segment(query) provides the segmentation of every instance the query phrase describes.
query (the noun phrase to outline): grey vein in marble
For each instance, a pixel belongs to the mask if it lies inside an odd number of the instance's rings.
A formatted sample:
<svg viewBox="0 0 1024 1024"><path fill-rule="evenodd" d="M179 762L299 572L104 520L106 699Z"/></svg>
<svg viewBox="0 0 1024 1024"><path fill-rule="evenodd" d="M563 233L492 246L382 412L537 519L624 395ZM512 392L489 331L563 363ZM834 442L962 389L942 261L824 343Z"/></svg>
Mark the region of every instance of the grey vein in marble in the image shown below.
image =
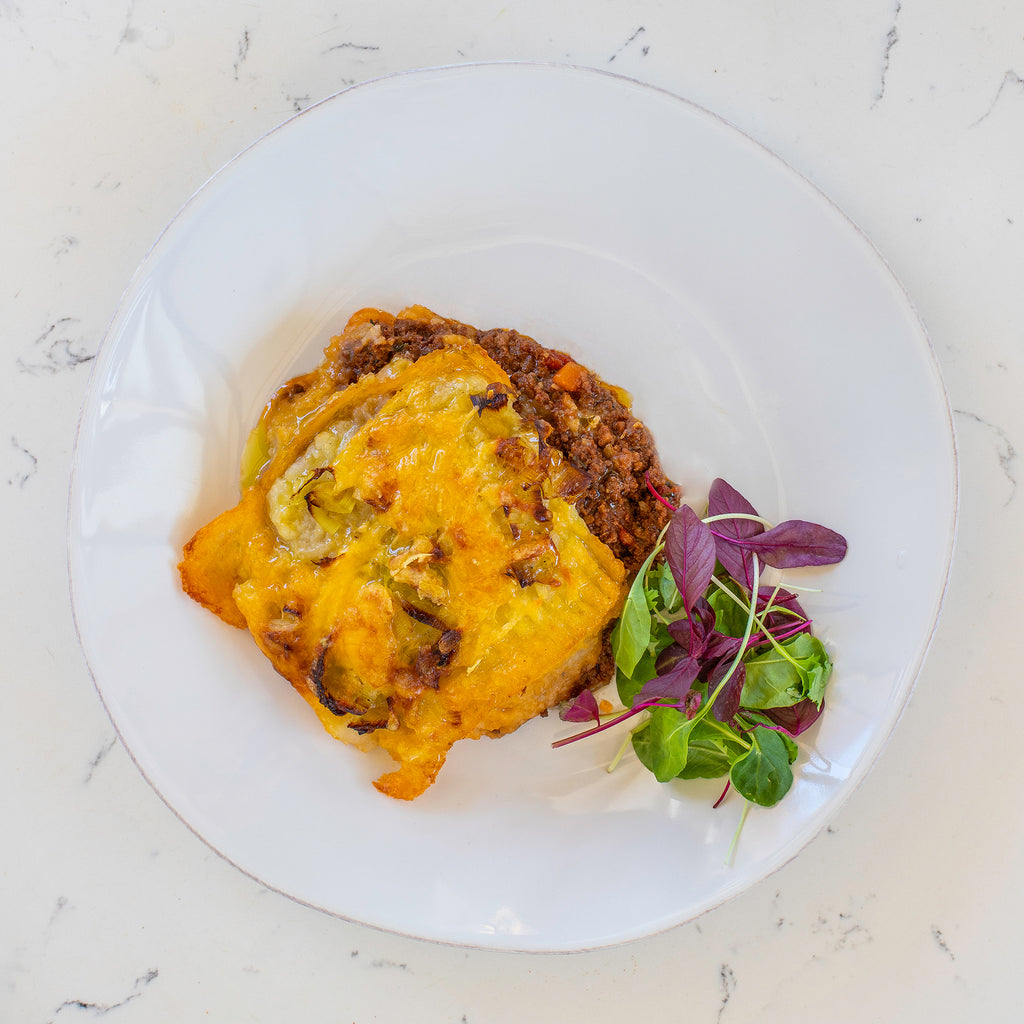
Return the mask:
<svg viewBox="0 0 1024 1024"><path fill-rule="evenodd" d="M985 121L993 112L1000 100L1007 86L1024 88L1024 78L1012 69L1008 69L1005 73L997 91L991 103L985 112L969 126L973 128Z"/></svg>
<svg viewBox="0 0 1024 1024"><path fill-rule="evenodd" d="M937 926L932 926L931 932L938 948L948 956L950 960L955 961L956 957L950 948L941 930Z"/></svg>
<svg viewBox="0 0 1024 1024"><path fill-rule="evenodd" d="M372 961L371 966L375 968L393 968L405 971L409 970L407 963L401 963L386 959L379 959Z"/></svg>
<svg viewBox="0 0 1024 1024"><path fill-rule="evenodd" d="M113 736L100 750L90 762L88 771L85 778L86 783L90 782L97 769L116 744L117 740L117 736Z"/></svg>
<svg viewBox="0 0 1024 1024"><path fill-rule="evenodd" d="M1017 453L1014 445L1005 431L1000 427L977 414L968 410L954 409L954 414L967 419L984 427L994 434L998 442L997 457L1000 466L1011 487L1010 495L1004 503L1004 507L1010 504L1015 496L1017 485L1014 469Z"/></svg>
<svg viewBox="0 0 1024 1024"><path fill-rule="evenodd" d="M346 41L329 47L322 52L326 53L324 54L344 50L349 50L365 52L379 51L382 48L378 45L364 44L360 44L350 41Z"/></svg>
<svg viewBox="0 0 1024 1024"><path fill-rule="evenodd" d="M737 984L734 972L730 965L726 964L722 964L719 973L719 981L722 992L722 996L716 1020L720 1022L728 1004L732 997L736 989Z"/></svg>
<svg viewBox="0 0 1024 1024"><path fill-rule="evenodd" d="M122 999L113 1003L99 1003L76 999L65 1000L54 1012L54 1019L67 1009L89 1011L94 1015L101 1016L124 1006L133 1001L143 994L144 989L158 977L159 973L157 969L151 969L136 979L131 991Z"/></svg>
<svg viewBox="0 0 1024 1024"><path fill-rule="evenodd" d="M250 37L248 28L245 28L238 44L237 54L237 58L233 66L233 76L236 81L239 79L239 68L245 61L248 55L250 44Z"/></svg>
<svg viewBox="0 0 1024 1024"><path fill-rule="evenodd" d="M12 476L8 477L8 485L23 488L38 471L38 458L18 441L16 437L12 435L10 439L10 443L16 454L15 458L20 464L20 468L16 468Z"/></svg>
<svg viewBox="0 0 1024 1024"><path fill-rule="evenodd" d="M0 0L0 19L4 19L12 26L13 26L22 38L27 40L28 36L22 24L24 14L21 7L7 0Z"/></svg>
<svg viewBox="0 0 1024 1024"><path fill-rule="evenodd" d="M306 94L302 96L294 96L286 92L284 94L285 101L289 103L295 113L301 112L312 104L311 94Z"/></svg>
<svg viewBox="0 0 1024 1024"><path fill-rule="evenodd" d="M113 52L115 56L124 48L138 44L150 51L159 51L168 49L173 45L175 38L173 30L168 23L145 23L138 26L135 22L135 12L136 0L130 0L122 31ZM154 86L159 86L159 78L150 70L136 62L134 67Z"/></svg>
<svg viewBox="0 0 1024 1024"><path fill-rule="evenodd" d="M897 0L892 22L887 34L885 48L883 54L882 67L878 91L871 105L873 109L884 98L891 56L891 52L899 40L897 23L902 7L901 0Z"/></svg>
<svg viewBox="0 0 1024 1024"><path fill-rule="evenodd" d="M32 342L31 347L35 355L28 358L17 357L16 364L19 371L34 375L51 374L73 369L95 358L95 354L87 351L83 346L80 340L70 336L69 327L81 322L76 317L62 317L49 324L43 332Z"/></svg>
<svg viewBox="0 0 1024 1024"><path fill-rule="evenodd" d="M133 20L135 8L135 0L129 0L128 10L126 16L123 30L114 51L115 55L121 49L122 45L129 44L136 41L139 37L139 33L133 24Z"/></svg>
<svg viewBox="0 0 1024 1024"><path fill-rule="evenodd" d="M121 181L116 179L112 180L111 173L105 173L93 186L94 191L106 191L113 192L117 190L121 187Z"/></svg>
<svg viewBox="0 0 1024 1024"><path fill-rule="evenodd" d="M65 235L55 240L51 245L56 259L59 259L69 253L80 244L79 239L72 235Z"/></svg>
<svg viewBox="0 0 1024 1024"><path fill-rule="evenodd" d="M646 33L646 28L640 25L618 50L609 57L608 63L611 63L638 39ZM649 49L649 45L643 45L641 49L641 56L647 56Z"/></svg>
<svg viewBox="0 0 1024 1024"><path fill-rule="evenodd" d="M839 912L834 919L820 914L811 929L813 934L824 934L833 939L832 952L839 952L873 942L874 938L870 931L863 925L856 921L850 912Z"/></svg>
<svg viewBox="0 0 1024 1024"><path fill-rule="evenodd" d="M52 927L54 923L66 908L68 906L69 902L68 898L62 895L58 897L53 911L48 922L48 927Z"/></svg>

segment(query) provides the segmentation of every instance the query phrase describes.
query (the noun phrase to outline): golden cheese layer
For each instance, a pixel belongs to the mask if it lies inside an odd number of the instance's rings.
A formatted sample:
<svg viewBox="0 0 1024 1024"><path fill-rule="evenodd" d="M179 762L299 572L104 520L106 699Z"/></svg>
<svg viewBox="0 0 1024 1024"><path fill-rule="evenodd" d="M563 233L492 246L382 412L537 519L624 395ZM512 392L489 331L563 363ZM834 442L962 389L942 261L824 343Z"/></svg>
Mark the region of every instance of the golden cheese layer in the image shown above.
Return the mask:
<svg viewBox="0 0 1024 1024"><path fill-rule="evenodd" d="M374 783L394 798L414 799L432 783L454 741L507 733L568 696L581 676L599 661L605 628L620 610L625 588L624 566L588 530L572 504L581 484L578 473L544 442L544 426L525 421L513 408L514 392L507 375L476 343L450 334L442 347L411 362L397 355L380 370L339 389L326 367L287 384L267 407L243 457L243 493L240 503L198 531L186 546L180 569L184 591L231 624L247 627L270 662L306 698L333 736L381 746L398 764ZM342 338L372 344L373 319L365 312L354 317Z"/></svg>

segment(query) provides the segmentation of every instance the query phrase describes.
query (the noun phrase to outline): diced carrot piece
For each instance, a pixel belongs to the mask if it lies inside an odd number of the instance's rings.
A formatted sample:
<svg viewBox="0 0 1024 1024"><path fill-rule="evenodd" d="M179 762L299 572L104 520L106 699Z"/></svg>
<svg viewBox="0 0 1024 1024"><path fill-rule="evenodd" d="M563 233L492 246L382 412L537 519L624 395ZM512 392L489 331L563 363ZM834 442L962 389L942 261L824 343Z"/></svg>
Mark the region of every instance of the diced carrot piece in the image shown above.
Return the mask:
<svg viewBox="0 0 1024 1024"><path fill-rule="evenodd" d="M552 379L554 384L563 390L570 392L578 391L587 371L578 363L570 361L555 373Z"/></svg>

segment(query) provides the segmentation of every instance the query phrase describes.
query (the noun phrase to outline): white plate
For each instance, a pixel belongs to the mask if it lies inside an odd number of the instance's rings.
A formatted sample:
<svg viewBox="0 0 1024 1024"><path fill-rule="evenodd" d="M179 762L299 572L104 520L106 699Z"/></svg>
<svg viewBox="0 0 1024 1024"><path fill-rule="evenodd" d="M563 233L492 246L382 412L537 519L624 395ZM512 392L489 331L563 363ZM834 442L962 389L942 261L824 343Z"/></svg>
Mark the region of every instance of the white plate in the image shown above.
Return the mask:
<svg viewBox="0 0 1024 1024"><path fill-rule="evenodd" d="M147 256L124 297L95 366L81 424L70 508L70 563L77 627L100 694L127 748L158 793L211 847L262 883L332 914L406 934L455 944L559 952L617 943L686 921L744 890L792 858L828 821L873 763L908 698L939 612L954 539L956 464L949 408L928 342L905 295L874 249L829 201L775 157L710 114L663 92L602 73L548 65L492 64L423 70L356 86L292 119L231 162L188 203ZM480 327L511 326L575 355L633 394L673 476L694 494L722 475L772 518L813 518L844 532L851 546L847 562L822 576L823 594L806 600L837 660L828 712L810 734L792 791L778 808L751 812L733 865L725 857L742 808L737 797L712 810L721 783L659 785L633 762L604 772L617 735L550 750L567 729L555 716L535 721L508 738L458 744L434 788L412 804L390 801L369 785L383 765L328 737L306 706L247 640L181 595L175 568L181 545L199 525L236 500L236 464L244 436L276 383L314 364L327 341L361 305L396 308L414 301ZM628 877L625 891L609 898L608 878Z"/></svg>

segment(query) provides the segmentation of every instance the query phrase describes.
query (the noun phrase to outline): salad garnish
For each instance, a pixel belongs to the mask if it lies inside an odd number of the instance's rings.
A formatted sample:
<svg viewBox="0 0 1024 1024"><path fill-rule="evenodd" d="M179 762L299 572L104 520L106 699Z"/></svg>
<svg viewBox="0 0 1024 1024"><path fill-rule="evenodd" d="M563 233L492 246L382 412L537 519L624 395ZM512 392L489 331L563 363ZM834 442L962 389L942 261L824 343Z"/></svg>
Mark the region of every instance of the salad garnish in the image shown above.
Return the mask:
<svg viewBox="0 0 1024 1024"><path fill-rule="evenodd" d="M566 722L594 724L589 728L553 743L556 748L634 722L608 771L612 770L629 746L658 781L728 777L717 807L732 787L749 803L772 807L784 797L794 781L791 766L799 753L795 739L820 717L833 664L797 597L796 588L766 581L766 567L781 569L838 564L848 552L845 538L829 528L799 519L772 525L729 483L717 478L710 489L704 517L685 503L676 508L647 483L652 495L674 513L634 580L611 636L621 709L606 714L589 688L563 707L559 717Z"/></svg>

